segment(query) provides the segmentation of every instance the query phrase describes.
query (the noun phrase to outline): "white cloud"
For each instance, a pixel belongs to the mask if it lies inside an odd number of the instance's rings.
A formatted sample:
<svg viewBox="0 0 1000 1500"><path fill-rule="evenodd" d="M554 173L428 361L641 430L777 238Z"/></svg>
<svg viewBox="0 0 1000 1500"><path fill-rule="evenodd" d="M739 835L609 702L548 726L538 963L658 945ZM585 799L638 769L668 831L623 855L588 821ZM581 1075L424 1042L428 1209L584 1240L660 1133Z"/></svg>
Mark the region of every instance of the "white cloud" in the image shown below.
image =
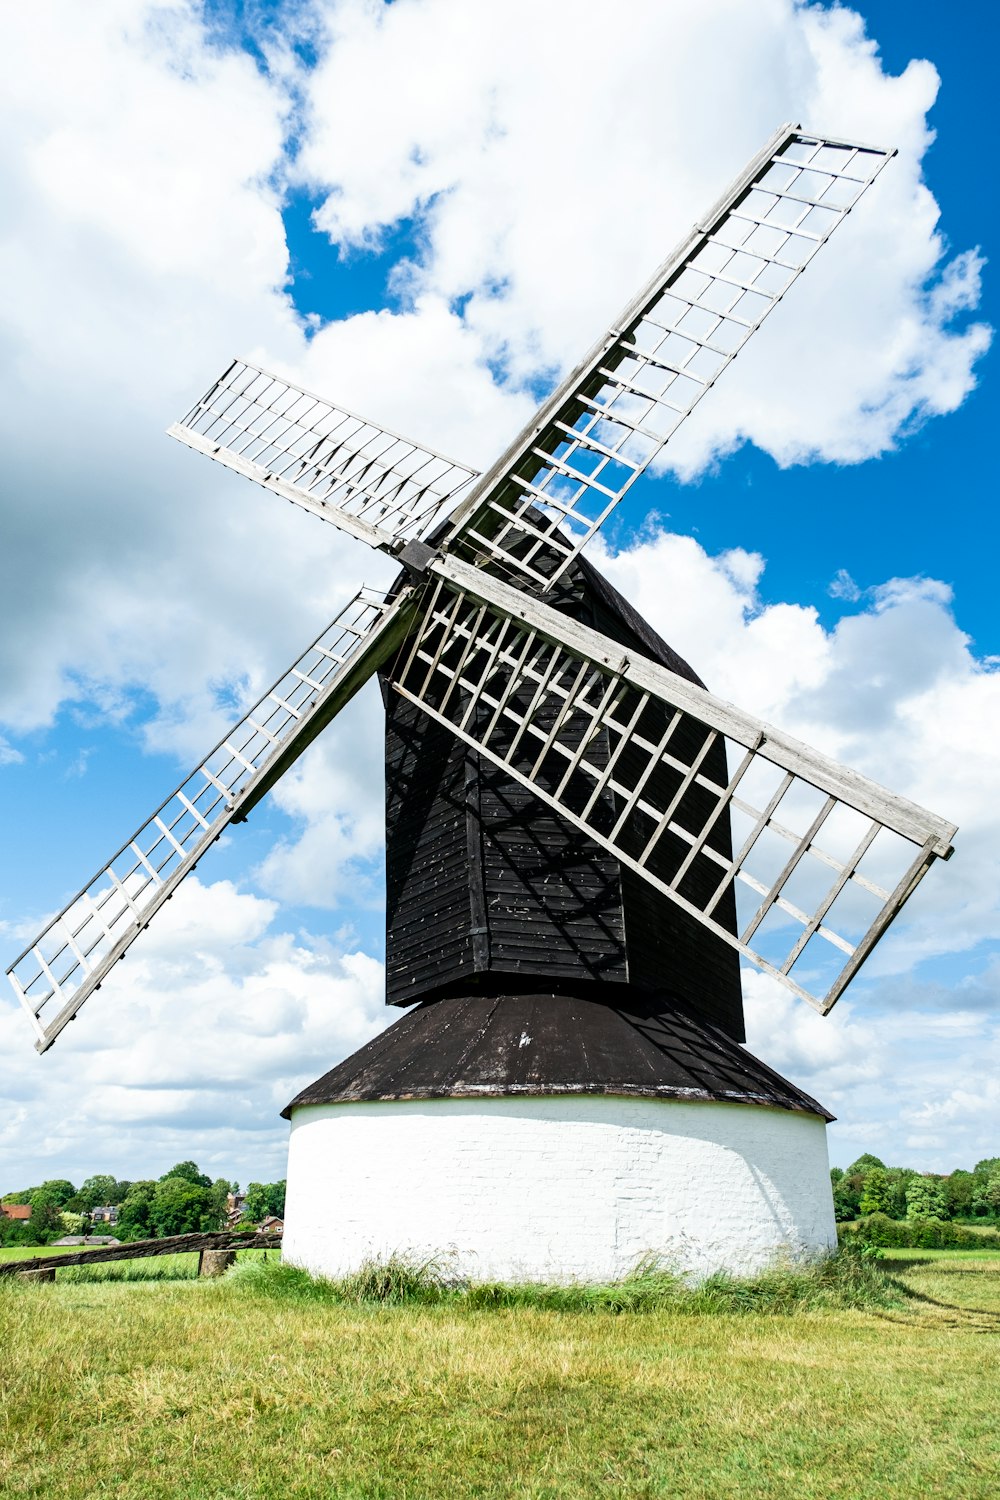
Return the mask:
<svg viewBox="0 0 1000 1500"><path fill-rule="evenodd" d="M973 1012L961 1009L964 996L942 989L934 1003L954 1008L923 1012L913 1008L913 995L907 986L885 981L876 991L877 1009L870 1010L871 997L842 1000L828 1017L820 1017L766 977L749 971L743 976L747 996L748 1048L810 1092L838 1118L829 1131L832 1164L846 1166L863 1151L872 1150L891 1165L917 1165L923 1170L949 1171L958 1166L969 1167L984 1156L996 1154L996 1127L1000 1094L996 1079L1000 1050L1000 1027L996 1023L997 988L994 976L990 1006Z"/></svg>
<svg viewBox="0 0 1000 1500"><path fill-rule="evenodd" d="M379 693L370 685L317 741L274 790L276 804L294 820L292 834L276 844L255 873L262 889L290 903L323 908L351 904L356 906L382 900L382 853L384 838L383 710Z"/></svg>
<svg viewBox="0 0 1000 1500"><path fill-rule="evenodd" d="M399 0L389 9L370 0L339 0L325 6L331 45L306 86L310 123L295 170L323 200L315 221L341 246L377 243L380 231L409 216L418 219L427 242L409 269L408 287L419 296L464 301L465 325L517 382L572 364L783 118L899 147L898 157L747 351L673 441L667 461L688 478L747 439L763 447L783 465L821 459L854 462L891 447L916 420L955 408L973 386L972 366L989 342L985 327L951 328L951 319L978 304L981 259L970 250L946 260L935 201L921 180L921 160L932 138L925 119L939 84L932 64L914 60L898 78L886 73L857 13L795 5L792 0L704 0L700 5L643 0L613 11L593 0L517 1L490 12L452 0Z"/></svg>
<svg viewBox="0 0 1000 1500"><path fill-rule="evenodd" d="M978 660L952 614L950 589L934 579L894 579L868 593L860 606L826 631L812 608L762 602L758 590L764 564L744 553L710 557L694 540L654 531L634 547L600 558L603 569L717 693L815 745L960 825L953 859L933 868L845 998L823 1018L773 981L752 970L744 971L749 1049L798 1082L842 1119L831 1131L832 1157L843 1166L865 1148L898 1162L919 1151L919 1162L945 1170L995 1152L996 1100L991 1080L1000 1040L994 1017L1000 1004L1000 972L996 961L962 979L917 979L909 972L920 959L968 950L993 942L1000 927L1000 770L993 749L1000 734L1000 671L995 662Z"/></svg>
<svg viewBox="0 0 1000 1500"><path fill-rule="evenodd" d="M383 965L361 952L336 953L322 940L275 929L276 903L239 891L224 880L206 886L192 876L86 1006L50 1052L5 1072L2 1088L4 1121L20 1120L19 1128L8 1132L0 1172L6 1189L56 1173L76 1179L100 1169L126 1176L165 1171L173 1161L193 1156L208 1171L264 1178L284 1175L285 1126L278 1113L295 1093L398 1016L385 1007ZM0 1000L0 1034L8 1057L25 1053L27 1032L19 1008Z"/></svg>

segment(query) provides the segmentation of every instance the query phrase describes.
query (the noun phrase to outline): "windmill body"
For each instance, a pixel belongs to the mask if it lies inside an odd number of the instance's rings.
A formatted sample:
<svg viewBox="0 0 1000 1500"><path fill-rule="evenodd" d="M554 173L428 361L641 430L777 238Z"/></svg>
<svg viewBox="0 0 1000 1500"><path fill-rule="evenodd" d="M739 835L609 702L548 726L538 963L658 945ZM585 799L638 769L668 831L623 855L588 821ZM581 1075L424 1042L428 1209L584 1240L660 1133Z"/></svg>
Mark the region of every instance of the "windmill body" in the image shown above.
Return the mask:
<svg viewBox="0 0 1000 1500"><path fill-rule="evenodd" d="M317 1273L336 1276L396 1252L446 1256L453 1273L474 1278L601 1281L625 1275L643 1255L662 1255L690 1274L753 1271L782 1255L813 1255L836 1242L822 1106L745 1052L738 954L506 774L396 695L386 691L387 1001L418 1005L392 1027L301 1092L284 1112L291 1122L284 1255ZM589 564L579 558L556 588L552 604L695 681L693 673ZM728 818L717 829L720 848L732 845ZM735 931L735 902L726 917Z"/></svg>
<svg viewBox="0 0 1000 1500"><path fill-rule="evenodd" d="M646 1255L663 1255L693 1273L756 1269L777 1255L812 1255L834 1242L823 1107L743 1050L742 959L826 1014L934 862L950 857L954 826L710 692L580 553L880 173L891 152L780 128L484 475L243 361L234 361L170 434L403 564L404 571L385 598L362 590L7 970L44 1053L229 824L239 824L368 679L379 674L386 709L387 1003L411 1008L394 1026L300 1093L285 1112L291 1121L285 1254L316 1272L337 1273L393 1251L450 1252L468 1276L607 1279Z"/></svg>

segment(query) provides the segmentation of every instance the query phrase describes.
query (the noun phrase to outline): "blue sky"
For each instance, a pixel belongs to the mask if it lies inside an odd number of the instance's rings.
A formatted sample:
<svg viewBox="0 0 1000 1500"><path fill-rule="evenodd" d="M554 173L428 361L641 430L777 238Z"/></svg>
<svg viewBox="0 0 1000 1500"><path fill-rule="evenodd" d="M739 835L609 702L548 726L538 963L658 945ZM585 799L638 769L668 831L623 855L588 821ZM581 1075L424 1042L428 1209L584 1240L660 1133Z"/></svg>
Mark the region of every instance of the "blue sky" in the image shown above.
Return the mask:
<svg viewBox="0 0 1000 1500"><path fill-rule="evenodd" d="M9 103L3 171L13 220L2 263L19 296L0 332L0 354L17 388L4 427L13 483L4 501L6 649L0 659L0 932L9 958L144 818L233 717L233 703L262 690L362 580L384 576L363 549L169 443L161 432L237 351L260 359L459 458L483 465L780 118L847 133L896 128L901 155L855 241L832 244L782 308L668 472L642 481L614 521L602 555L611 574L718 690L964 824L956 858L913 903L912 921L828 1021L816 1022L748 981L753 1048L832 1107L832 1157L844 1164L865 1148L930 1169L997 1153L998 1102L969 1071L997 1042L994 803L988 761L1000 639L993 603L995 356L975 329L996 324L997 207L986 177L988 66L998 25L993 7L976 6L977 25L945 26L932 5L859 4L873 53L852 14L766 0L753 27L730 4L638 6L632 33L574 31L567 68L608 72L593 118L593 174L566 179L567 213L552 210L563 183L534 165L565 150L559 123L576 103L542 76L522 94L490 59L527 23L524 5L476 38L457 3L277 5L116 4L97 20L64 7L59 38L31 18L0 22L25 74ZM377 964L383 954L377 708L368 695L302 769L206 860L191 908L99 994L51 1054L39 1062L13 1009L3 1033L13 1073L0 1161L2 1180L93 1170L154 1171L187 1154L242 1177L280 1173L285 1098L382 1024ZM716 27L739 27L758 78L719 88L717 136L686 145L648 78L631 92L637 36L676 93L705 57ZM965 775L955 762L961 730L978 738ZM54 49L48 78L29 63L46 44ZM204 1004L230 1017L200 1032ZM548 263L571 246L563 276Z"/></svg>

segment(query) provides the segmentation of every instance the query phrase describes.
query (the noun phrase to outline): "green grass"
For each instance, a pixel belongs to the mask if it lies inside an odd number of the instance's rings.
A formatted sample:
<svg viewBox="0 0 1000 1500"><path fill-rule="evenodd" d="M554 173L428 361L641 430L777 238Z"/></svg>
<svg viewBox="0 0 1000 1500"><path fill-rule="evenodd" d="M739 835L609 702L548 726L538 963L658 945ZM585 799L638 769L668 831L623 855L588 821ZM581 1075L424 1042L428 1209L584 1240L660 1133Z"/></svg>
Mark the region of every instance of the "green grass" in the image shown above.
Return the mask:
<svg viewBox="0 0 1000 1500"><path fill-rule="evenodd" d="M485 1306L430 1266L407 1283L402 1268L338 1284L310 1282L287 1266L249 1267L220 1281L127 1283L69 1280L69 1267L53 1285L0 1284L0 1348L4 1350L0 1415L0 1494L37 1500L75 1500L82 1495L132 1500L503 1500L574 1500L594 1496L714 1500L882 1500L889 1496L978 1500L995 1494L1000 1450L1000 1265L995 1257L909 1251L880 1264L867 1262L862 1293L839 1270L793 1297L772 1281L717 1284L711 1308L653 1267L633 1280L630 1307L565 1288L560 1306L534 1288Z"/></svg>
<svg viewBox="0 0 1000 1500"><path fill-rule="evenodd" d="M927 1248L887 1247L882 1250L882 1256L887 1260L913 1262L932 1260L985 1263L997 1264L1000 1252L992 1248L978 1249L973 1247L951 1248Z"/></svg>
<svg viewBox="0 0 1000 1500"><path fill-rule="evenodd" d="M398 1256L364 1266L358 1273L337 1281L315 1278L297 1267L263 1259L249 1260L236 1268L230 1280L236 1292L286 1301L342 1306L377 1304L395 1306L447 1306L471 1310L524 1309L569 1313L637 1313L669 1310L687 1314L761 1312L788 1313L821 1308L880 1308L902 1305L907 1290L879 1266L878 1258L850 1245L808 1267L779 1267L751 1279L717 1275L693 1287L653 1258L640 1264L630 1277L606 1286L521 1284L454 1283L445 1260L416 1261Z"/></svg>
<svg viewBox="0 0 1000 1500"><path fill-rule="evenodd" d="M0 1262L15 1260L29 1259L34 1257L68 1253L82 1247L54 1246L17 1246L0 1248Z"/></svg>

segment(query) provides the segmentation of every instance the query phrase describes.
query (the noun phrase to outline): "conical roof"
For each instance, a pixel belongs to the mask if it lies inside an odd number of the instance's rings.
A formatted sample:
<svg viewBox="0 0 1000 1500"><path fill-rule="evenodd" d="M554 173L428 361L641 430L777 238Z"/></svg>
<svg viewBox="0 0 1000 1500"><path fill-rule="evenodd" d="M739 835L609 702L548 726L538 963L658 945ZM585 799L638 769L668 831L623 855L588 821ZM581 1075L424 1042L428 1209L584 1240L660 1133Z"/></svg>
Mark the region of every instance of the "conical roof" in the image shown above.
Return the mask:
<svg viewBox="0 0 1000 1500"><path fill-rule="evenodd" d="M833 1118L821 1105L753 1056L721 1030L682 1007L630 996L616 997L615 1003L571 994L528 994L456 996L423 1003L305 1089L282 1112L287 1119L300 1106L337 1102L577 1093L670 1098L760 1104Z"/></svg>

